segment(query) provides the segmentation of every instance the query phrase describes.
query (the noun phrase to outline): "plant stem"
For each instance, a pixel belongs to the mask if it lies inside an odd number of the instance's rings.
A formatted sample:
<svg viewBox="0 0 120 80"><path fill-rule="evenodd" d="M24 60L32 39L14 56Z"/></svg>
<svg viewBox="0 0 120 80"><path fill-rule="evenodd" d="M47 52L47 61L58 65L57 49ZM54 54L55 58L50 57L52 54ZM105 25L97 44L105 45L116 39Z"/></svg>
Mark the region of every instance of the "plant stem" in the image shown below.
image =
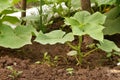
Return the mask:
<svg viewBox="0 0 120 80"><path fill-rule="evenodd" d="M101 13L102 11L102 7L100 5L99 10Z"/></svg>
<svg viewBox="0 0 120 80"><path fill-rule="evenodd" d="M43 26L42 25L42 0L40 0L40 25L39 30L42 30Z"/></svg>
<svg viewBox="0 0 120 80"><path fill-rule="evenodd" d="M81 53L81 48L82 40L82 36L79 36L78 48L78 52Z"/></svg>
<svg viewBox="0 0 120 80"><path fill-rule="evenodd" d="M78 51L78 48L73 45L69 42L67 42L67 45L71 47L73 49L77 51Z"/></svg>
<svg viewBox="0 0 120 80"><path fill-rule="evenodd" d="M92 53L93 52L99 49L100 48L96 48L86 53L84 53L86 54L82 56L85 57Z"/></svg>
<svg viewBox="0 0 120 80"><path fill-rule="evenodd" d="M66 57L65 57L61 55L59 57L63 58L66 63L69 64L69 63Z"/></svg>
<svg viewBox="0 0 120 80"><path fill-rule="evenodd" d="M77 51L77 56L75 56L75 57L77 61L77 65L81 64L82 63L83 53L81 51L82 38L82 36L79 36L79 41L77 47L73 45L69 42L67 42L68 46L69 46L73 49Z"/></svg>
<svg viewBox="0 0 120 80"><path fill-rule="evenodd" d="M78 54L81 58L82 57L81 50L82 38L82 36L79 36L78 48L77 46L78 50L77 48Z"/></svg>
<svg viewBox="0 0 120 80"><path fill-rule="evenodd" d="M77 62L77 64L76 65L82 64L81 63L81 62L78 58L76 54L75 58Z"/></svg>
<svg viewBox="0 0 120 80"><path fill-rule="evenodd" d="M83 36L79 36L78 48L77 46L78 50L77 49L78 55L79 63L82 64L82 59L83 61L82 57L83 59L83 53L81 51L82 37Z"/></svg>

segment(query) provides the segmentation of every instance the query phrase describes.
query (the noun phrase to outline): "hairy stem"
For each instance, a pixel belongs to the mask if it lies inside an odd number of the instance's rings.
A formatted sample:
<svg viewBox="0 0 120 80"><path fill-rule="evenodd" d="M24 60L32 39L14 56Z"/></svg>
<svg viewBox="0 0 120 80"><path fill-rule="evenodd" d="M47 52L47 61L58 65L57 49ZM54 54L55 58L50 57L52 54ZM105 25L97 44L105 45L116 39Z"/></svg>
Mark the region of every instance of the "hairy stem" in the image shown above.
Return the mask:
<svg viewBox="0 0 120 80"><path fill-rule="evenodd" d="M82 40L82 36L79 36L78 48L77 53L78 51L78 58L80 63L82 63L83 53L81 51Z"/></svg>
<svg viewBox="0 0 120 80"><path fill-rule="evenodd" d="M82 36L79 36L78 48L78 53L81 53L81 49L82 41Z"/></svg>

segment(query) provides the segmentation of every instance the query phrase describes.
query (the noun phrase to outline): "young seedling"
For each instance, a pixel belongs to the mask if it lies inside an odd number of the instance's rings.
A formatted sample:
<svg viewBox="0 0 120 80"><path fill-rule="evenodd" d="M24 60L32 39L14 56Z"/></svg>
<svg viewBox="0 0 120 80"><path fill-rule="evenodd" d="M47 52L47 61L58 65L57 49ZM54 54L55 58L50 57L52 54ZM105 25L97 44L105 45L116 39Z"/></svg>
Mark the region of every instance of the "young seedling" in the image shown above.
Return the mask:
<svg viewBox="0 0 120 80"><path fill-rule="evenodd" d="M34 62L37 64L46 64L51 65L50 55L49 57L48 52L45 52L43 56L43 57L42 61L40 61Z"/></svg>
<svg viewBox="0 0 120 80"><path fill-rule="evenodd" d="M45 52L43 56L43 57L42 61L38 61L34 63L39 64L47 64L49 66L55 66L59 59L59 57L57 56L54 57L52 61L51 58L51 56L47 54L49 53L47 52Z"/></svg>
<svg viewBox="0 0 120 80"><path fill-rule="evenodd" d="M48 55L48 52L45 52L43 58L43 62L50 62L50 55Z"/></svg>
<svg viewBox="0 0 120 80"><path fill-rule="evenodd" d="M73 75L73 73L74 69L72 68L67 68L66 70L68 74Z"/></svg>
<svg viewBox="0 0 120 80"><path fill-rule="evenodd" d="M7 66L7 69L11 71L11 74L7 76L13 79L11 80L17 80L17 78L24 72L22 71L18 71L12 68L14 67L11 66Z"/></svg>
<svg viewBox="0 0 120 80"><path fill-rule="evenodd" d="M56 64L58 62L59 58L59 56L55 56L53 60L54 64Z"/></svg>

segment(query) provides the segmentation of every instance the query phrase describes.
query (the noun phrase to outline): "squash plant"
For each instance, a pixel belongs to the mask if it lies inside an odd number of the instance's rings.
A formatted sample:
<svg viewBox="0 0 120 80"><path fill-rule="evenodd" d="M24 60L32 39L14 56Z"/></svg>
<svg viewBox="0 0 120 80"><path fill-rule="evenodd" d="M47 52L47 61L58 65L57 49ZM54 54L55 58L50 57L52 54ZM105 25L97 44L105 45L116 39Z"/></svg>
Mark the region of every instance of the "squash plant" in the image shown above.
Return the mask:
<svg viewBox="0 0 120 80"><path fill-rule="evenodd" d="M35 40L36 41L43 44L51 44L62 43L66 43L76 51L72 51L68 54L71 55L77 55L76 61L77 59L79 65L80 64L82 63L82 58L88 55L92 52L98 49L99 48L105 51L109 54L111 54L114 52L112 51L117 51L116 55L117 54L118 54L120 50L114 43L108 40L105 40L103 36L104 36L103 32L103 29L104 29L105 32L106 30L104 28L105 28L106 27L102 25L104 24L105 26L106 22L106 16L98 12L95 13L91 15L89 12L85 11L79 11L81 12L77 12L74 16L69 18L65 18L65 21L66 25L70 25L70 26L72 30L73 31L67 34L64 32L60 30L53 31L49 33L44 34L42 31L40 31ZM100 42L101 43L96 45L98 46L94 49L86 53L85 54L81 52L81 48L82 38L83 35L87 35L86 34L93 38L94 39ZM59 4L63 2L65 2L69 8L70 10L72 3L73 0L66 1L66 0L61 1L59 0L54 0L50 1L44 0L46 1L42 0L46 3L50 3L48 4L54 3L55 5L55 3ZM109 4L110 5L115 4L116 1L114 0L115 1L107 0L104 4L103 2L105 1L93 0L91 1L94 2L98 4L98 6L105 4ZM78 36L79 38L79 42L77 46L73 46L70 42L74 40L74 37L72 36ZM57 8L59 9L55 11L59 13L60 15L62 11L61 6L60 8ZM105 48L109 45L111 45L114 47ZM108 14L107 17L108 19Z"/></svg>
<svg viewBox="0 0 120 80"><path fill-rule="evenodd" d="M87 34L88 35L94 39L102 42L103 40L103 33L102 31L104 28L103 24L105 21L106 16L98 12L95 13L91 15L89 12L85 11L81 11L76 13L75 14L74 16L69 18L65 18L65 23L66 25L70 25L71 29L72 29L73 35L75 35L79 37L79 41L77 46L74 46L68 42L67 43L68 45L72 47L75 51L70 52L67 54L71 56L71 55L76 57L76 60L79 62L76 64L81 64L82 62L82 58L87 56L88 55L92 52L98 49L99 48L96 48L84 54L83 53L82 51L81 53L82 38L82 36Z"/></svg>
<svg viewBox="0 0 120 80"><path fill-rule="evenodd" d="M103 25L105 21L106 17L105 15L98 12L95 13L91 15L89 12L85 11L79 11L78 13L77 11L73 17L66 18L68 17L65 18L65 24L70 26L70 27L72 30L72 32L65 34L66 33L60 30L56 30L48 33L43 34L45 33L39 32L39 33L36 39L34 40L40 43L45 45L46 44L53 44L51 45L58 43L67 43L73 50L68 53L68 55L72 56L76 56L75 57L77 61L77 65L81 64L84 57L85 57L94 51L100 48L101 49L105 51L110 53L111 52L114 50L119 52L120 50L113 42L106 40L104 40L103 33L104 26ZM86 53L81 52L82 38L83 35L87 35L86 34L93 38L94 39L100 42L101 43L96 45L99 46L90 51ZM74 37L72 36L77 36L79 37L79 41L77 46L76 44L75 46L70 43L74 40ZM110 46L108 47L110 48L105 48L109 45L112 45Z"/></svg>

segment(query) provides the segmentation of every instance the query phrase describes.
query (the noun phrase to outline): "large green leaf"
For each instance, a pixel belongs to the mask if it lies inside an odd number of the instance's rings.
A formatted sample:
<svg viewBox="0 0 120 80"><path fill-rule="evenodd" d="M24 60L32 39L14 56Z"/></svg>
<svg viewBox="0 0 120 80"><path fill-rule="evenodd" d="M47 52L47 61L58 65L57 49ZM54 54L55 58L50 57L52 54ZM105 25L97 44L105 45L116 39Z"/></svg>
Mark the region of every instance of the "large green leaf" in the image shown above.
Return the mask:
<svg viewBox="0 0 120 80"><path fill-rule="evenodd" d="M73 18L77 20L80 24L84 24L85 23L87 19L86 18L90 16L90 13L86 11L80 11L82 12L77 12L74 16Z"/></svg>
<svg viewBox="0 0 120 80"><path fill-rule="evenodd" d="M120 17L117 18L112 20L113 19L110 19L106 20L105 24L106 28L104 30L104 35L112 35L118 33L120 33Z"/></svg>
<svg viewBox="0 0 120 80"><path fill-rule="evenodd" d="M10 14L11 14L18 11L19 10L17 10L11 8L3 10L0 14L5 14L3 15Z"/></svg>
<svg viewBox="0 0 120 80"><path fill-rule="evenodd" d="M86 24L84 31L85 29L86 34L88 34L93 38L97 40L102 41L103 39L103 32L101 31L105 28L103 26L94 24L88 24L87 26Z"/></svg>
<svg viewBox="0 0 120 80"><path fill-rule="evenodd" d="M1 21L4 22L5 21L10 23L15 24L21 21L16 17L10 16L4 16Z"/></svg>
<svg viewBox="0 0 120 80"><path fill-rule="evenodd" d="M2 10L3 11L5 9L6 9L11 6L10 0L0 0L0 14Z"/></svg>
<svg viewBox="0 0 120 80"><path fill-rule="evenodd" d="M93 38L97 40L102 41L103 39L103 32L101 31L105 28L101 25L105 22L106 16L98 12L94 13L95 14L90 15L90 13L86 11L81 11L76 13L75 14L74 16L69 18L65 18L65 22L67 25L71 25L72 31L74 35L82 36L83 35L87 34Z"/></svg>
<svg viewBox="0 0 120 80"><path fill-rule="evenodd" d="M114 19L118 17L120 13L120 6L117 6L111 9L111 10L104 14L107 16L107 19Z"/></svg>
<svg viewBox="0 0 120 80"><path fill-rule="evenodd" d="M106 19L105 15L104 15L99 12L97 12L85 18L85 23L90 23L94 24L92 23L99 25L99 24L103 24L104 23Z"/></svg>
<svg viewBox="0 0 120 80"><path fill-rule="evenodd" d="M74 39L74 37L72 33L64 34L66 33L60 30L56 30L54 31L53 31L49 33L44 34L41 32L40 31L36 39L35 40L35 41L40 43L43 44L51 44L62 43L62 44L66 42L67 41L73 41Z"/></svg>
<svg viewBox="0 0 120 80"><path fill-rule="evenodd" d="M106 28L104 30L104 34L107 35L112 35L118 33L120 33L120 14L119 16L120 12L120 7L118 6L114 8L105 14L107 17L104 25L105 25Z"/></svg>
<svg viewBox="0 0 120 80"><path fill-rule="evenodd" d="M98 48L102 49L104 51L108 52L112 52L113 50L119 52L120 52L120 47L119 49L113 41L111 41L104 39L102 43L101 41L100 44L97 44Z"/></svg>
<svg viewBox="0 0 120 80"><path fill-rule="evenodd" d="M17 27L14 29L13 29L9 26L2 24L0 27L0 46L8 48L19 48L27 44L31 44L32 32L36 33L36 31L33 27L27 26L29 27L21 26Z"/></svg>

